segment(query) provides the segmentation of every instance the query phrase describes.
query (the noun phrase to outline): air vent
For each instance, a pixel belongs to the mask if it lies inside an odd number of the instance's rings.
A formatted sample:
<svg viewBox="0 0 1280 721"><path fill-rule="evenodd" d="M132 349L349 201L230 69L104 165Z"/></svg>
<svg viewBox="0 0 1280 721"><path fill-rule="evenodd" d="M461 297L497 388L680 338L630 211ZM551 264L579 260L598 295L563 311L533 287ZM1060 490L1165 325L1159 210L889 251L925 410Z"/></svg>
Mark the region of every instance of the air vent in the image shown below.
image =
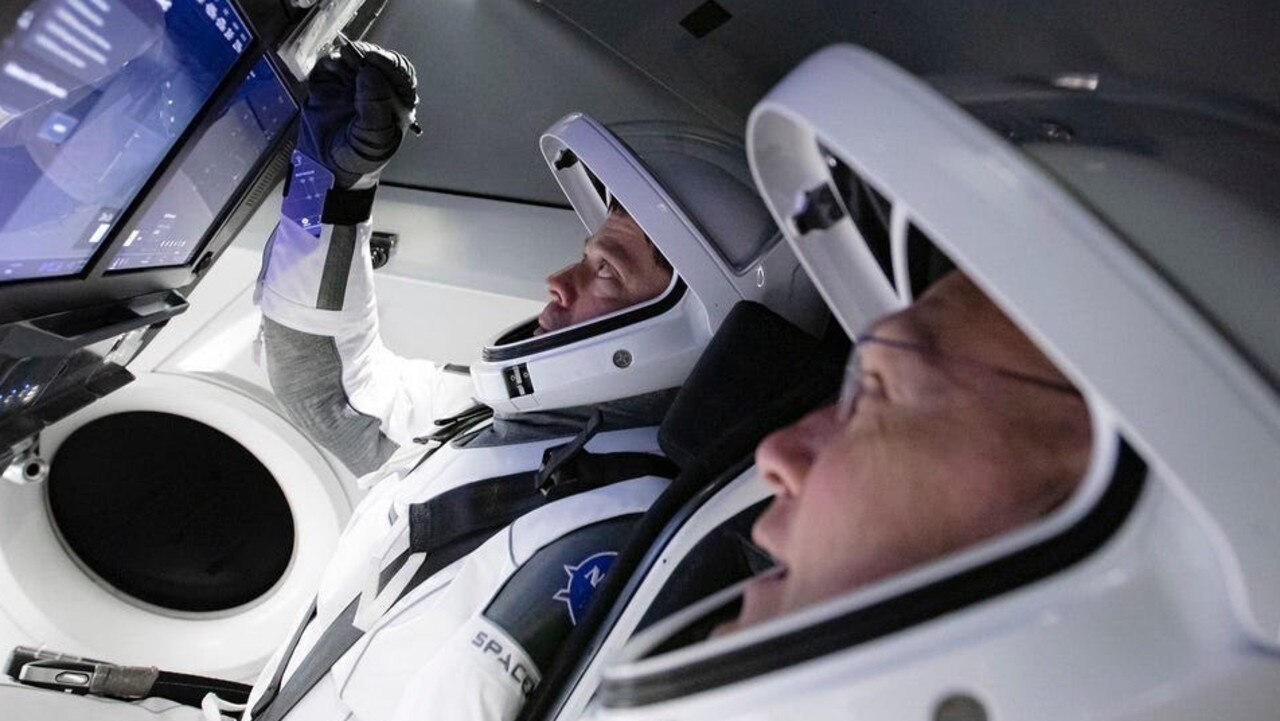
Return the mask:
<svg viewBox="0 0 1280 721"><path fill-rule="evenodd" d="M913 223L908 226L907 251L908 274L913 298L918 298L937 280L955 267L954 263L943 253L936 246L927 235Z"/></svg>
<svg viewBox="0 0 1280 721"><path fill-rule="evenodd" d="M701 39L727 22L733 17L725 8L713 0L709 0L700 5L681 20L680 25L697 39Z"/></svg>

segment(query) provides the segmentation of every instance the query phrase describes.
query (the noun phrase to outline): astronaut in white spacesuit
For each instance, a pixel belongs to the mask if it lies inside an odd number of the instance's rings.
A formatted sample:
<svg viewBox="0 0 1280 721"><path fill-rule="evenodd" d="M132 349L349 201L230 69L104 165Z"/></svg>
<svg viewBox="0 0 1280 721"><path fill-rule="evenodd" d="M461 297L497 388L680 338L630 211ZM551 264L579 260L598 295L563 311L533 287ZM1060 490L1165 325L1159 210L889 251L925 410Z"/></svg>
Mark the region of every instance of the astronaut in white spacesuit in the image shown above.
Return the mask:
<svg viewBox="0 0 1280 721"><path fill-rule="evenodd" d="M786 568L785 573L763 574L745 588L738 619L719 628L721 634L797 610L1040 519L1070 496L1085 474L1091 448L1089 415L1082 396L1056 367L967 276L952 270L906 309L879 319L858 341L855 368L842 402L821 408L764 439L756 452L757 468L775 492L774 500L754 524L752 538Z"/></svg>
<svg viewBox="0 0 1280 721"><path fill-rule="evenodd" d="M679 470L658 448L658 424L709 340L738 301L754 300L815 335L827 321L827 311L753 189L742 143L715 131L661 124L634 124L624 140L586 116L571 113L547 131L539 144L558 182L590 233L582 259L547 279L552 300L540 315L499 334L469 370L396 356L380 340L369 245L371 208L377 180L413 119L416 97L414 69L401 55L364 43L321 61L313 75L278 225L266 249L257 293L266 361L275 392L295 422L373 486L350 520L316 595L292 636L267 665L250 693L234 684L148 669L92 663L94 681L70 695L17 684L0 687L5 708L26 718L185 719L242 710L212 694L204 695L202 713L187 705L207 688L249 695L244 720L311 719L512 718L537 685L636 523ZM114 691L92 690L111 675ZM13 672L49 671L34 664Z"/></svg>
<svg viewBox="0 0 1280 721"><path fill-rule="evenodd" d="M1274 473L1280 446L1256 407L1276 407L1274 386L1241 382L1235 365L1249 346L1217 323L1256 317L1275 275L1186 289L1211 267L1201 255L1172 273L1167 249L1213 237L1242 241L1212 256L1233 269L1264 262L1240 218L1274 238L1274 221L1252 221L1276 199L1239 178L1275 175L1269 120L1225 112L1218 102L1123 84L1087 93L1043 83L927 82L864 49L839 44L813 54L753 109L746 135L757 186L845 332L857 342L840 403L814 412L759 444L756 470L775 495L751 535L779 564L773 571L694 602L629 637L593 689L575 689L582 706L591 692L595 719L682 721L716 719L1270 718L1278 706L1277 593L1273 563ZM1048 116L1072 136L1034 139L1018 130ZM1235 311L1205 311L1227 296L1248 299ZM1225 163L1222 139L1251 151ZM639 587L668 583L658 568Z"/></svg>
<svg viewBox="0 0 1280 721"><path fill-rule="evenodd" d="M757 300L799 324L815 328L825 312L751 187L742 149L718 136L688 132L674 136L646 128L622 142L589 118L571 114L544 135L542 150L590 233L582 260L548 278L552 300L539 316L498 336L468 373L389 353L379 339L369 250L370 210L379 170L390 158L411 121L416 101L412 66L396 53L367 44L322 62L314 74L281 221L266 251L259 292L267 362L276 393L297 422L359 474L381 468L399 448L427 444L408 464L391 464L372 477L381 479L354 513L307 617L288 645L269 662L249 699L247 719L311 719L512 718L534 688L638 518L678 471L657 447L656 428L677 388L731 305L743 298Z"/></svg>

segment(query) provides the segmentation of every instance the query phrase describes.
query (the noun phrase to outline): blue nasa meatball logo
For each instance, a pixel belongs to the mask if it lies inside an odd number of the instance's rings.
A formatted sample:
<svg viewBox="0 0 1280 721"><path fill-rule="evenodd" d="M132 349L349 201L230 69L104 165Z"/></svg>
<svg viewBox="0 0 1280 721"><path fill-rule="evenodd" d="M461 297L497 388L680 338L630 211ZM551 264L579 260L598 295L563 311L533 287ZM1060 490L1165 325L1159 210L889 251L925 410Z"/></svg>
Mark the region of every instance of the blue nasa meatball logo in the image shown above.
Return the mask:
<svg viewBox="0 0 1280 721"><path fill-rule="evenodd" d="M565 587L557 591L552 599L566 603L571 624L576 626L577 620L584 613L597 587L609 570L618 554L612 551L594 553L575 565L567 565L563 567L569 579Z"/></svg>

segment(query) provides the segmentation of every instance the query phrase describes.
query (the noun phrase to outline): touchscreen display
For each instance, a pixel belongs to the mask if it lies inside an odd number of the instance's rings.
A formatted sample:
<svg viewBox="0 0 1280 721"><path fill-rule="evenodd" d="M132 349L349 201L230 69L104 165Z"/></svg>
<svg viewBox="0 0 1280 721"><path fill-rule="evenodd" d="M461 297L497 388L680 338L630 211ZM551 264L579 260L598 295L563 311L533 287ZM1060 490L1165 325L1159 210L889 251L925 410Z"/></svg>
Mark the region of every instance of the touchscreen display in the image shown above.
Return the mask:
<svg viewBox="0 0 1280 721"><path fill-rule="evenodd" d="M228 0L38 0L4 12L0 47L0 282L80 273L128 205L227 74L250 41L249 32Z"/></svg>
<svg viewBox="0 0 1280 721"><path fill-rule="evenodd" d="M108 271L180 265L190 262L221 210L235 197L237 189L293 118L296 106L284 85L268 62L263 58L250 71L235 94L214 113L214 120L204 130L183 159L126 229L126 240L108 266Z"/></svg>

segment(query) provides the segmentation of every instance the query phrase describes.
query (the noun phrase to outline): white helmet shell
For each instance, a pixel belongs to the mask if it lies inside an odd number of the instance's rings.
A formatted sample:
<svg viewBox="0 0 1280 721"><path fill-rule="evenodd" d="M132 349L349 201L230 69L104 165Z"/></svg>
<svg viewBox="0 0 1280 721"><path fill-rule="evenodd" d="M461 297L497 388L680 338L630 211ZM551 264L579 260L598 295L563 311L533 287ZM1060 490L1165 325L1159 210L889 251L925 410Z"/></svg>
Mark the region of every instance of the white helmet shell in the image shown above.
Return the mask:
<svg viewBox="0 0 1280 721"><path fill-rule="evenodd" d="M664 293L649 301L554 332L534 336L535 318L500 333L484 348L481 361L471 366L477 398L500 412L546 410L607 401L679 386L730 309L741 299L758 301L809 331L819 333L828 313L753 189L742 145L723 133L671 123L637 123L620 126L616 134L586 115L574 112L556 123L541 136L541 151L561 187L590 234L606 219L610 200L620 203L674 268L673 280Z"/></svg>
<svg viewBox="0 0 1280 721"><path fill-rule="evenodd" d="M1280 401L1276 336L1257 333L1259 318L1273 319L1279 310L1276 185L1264 192L1272 204L1193 177L1177 144L1218 141L1232 127L1257 141L1233 160L1256 171L1280 158L1277 128L1224 114L1201 126L1176 123L1172 141L1132 119L1145 108L1196 116L1203 108L1179 102L1157 107L1149 94L1133 106L1122 138L1142 140L1134 146L1088 134L1103 105L1125 101L1083 83L1045 84L1030 98L1060 97L1087 102L1077 129L1030 114L1045 136L1008 142L932 87L867 51L840 45L816 53L771 91L752 112L747 136L753 171L768 206L833 311L851 335L915 297L911 238L926 240L974 279L1086 394L1095 433L1091 466L1078 494L1045 520L848 594L722 638L668 650L667 639L735 594L731 589L650 628L627 646L624 661L606 672L598 719L887 719L1265 718L1280 708L1280 488ZM856 223L838 169L884 201L883 238ZM1257 316L1233 317L1232 297L1240 289L1263 307ZM1202 283L1225 268L1235 268L1237 287ZM1196 234L1213 241L1213 253L1186 254ZM1152 247L1135 223L1146 220L1166 246ZM1223 153L1198 155L1227 168Z"/></svg>

